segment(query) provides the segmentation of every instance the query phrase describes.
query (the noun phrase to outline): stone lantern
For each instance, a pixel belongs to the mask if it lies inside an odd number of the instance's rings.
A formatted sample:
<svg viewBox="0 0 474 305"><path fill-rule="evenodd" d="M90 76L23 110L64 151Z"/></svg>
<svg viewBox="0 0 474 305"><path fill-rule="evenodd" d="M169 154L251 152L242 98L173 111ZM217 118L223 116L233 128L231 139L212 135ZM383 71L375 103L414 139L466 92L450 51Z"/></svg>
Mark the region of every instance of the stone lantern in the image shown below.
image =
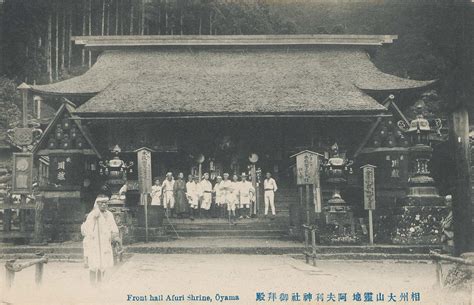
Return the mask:
<svg viewBox="0 0 474 305"><path fill-rule="evenodd" d="M111 192L111 198L109 202L109 205L123 206L125 203L125 195L122 193L120 191L127 181L127 173L132 172L132 166L135 164L132 162L127 162L121 159L119 155L121 153L121 149L117 144L112 151L113 155L112 159L99 162L99 173L107 178L106 184L109 188Z"/></svg>
<svg viewBox="0 0 474 305"><path fill-rule="evenodd" d="M411 164L406 195L401 201L400 213L394 216L397 224L392 235L392 242L395 244L437 244L441 243L442 230L441 225L441 221L446 216L447 210L443 199L438 193L434 180L430 174L429 165L432 155L433 149L430 142L430 135L435 133L436 131L432 129L429 122L422 114L425 108L423 100L416 102L415 106L417 115L406 128L402 128L405 134L410 141L410 145L408 151L408 156Z"/></svg>
<svg viewBox="0 0 474 305"><path fill-rule="evenodd" d="M439 197L438 192L435 186L435 181L430 175L428 164L431 159L433 150L430 145L429 136L434 132L431 128L428 120L424 118L422 113L425 106L423 101L419 101L416 105L417 117L410 122L410 125L406 132L411 142L411 147L409 147L409 155L411 162L411 171L408 183L408 191L407 196L415 198L424 197Z"/></svg>
<svg viewBox="0 0 474 305"><path fill-rule="evenodd" d="M332 150L331 155L326 161L323 165L326 178L326 183L333 188L333 193L331 197L328 201L329 208L332 212L335 208L340 211L349 209L346 206L346 201L342 197L340 193L342 188L347 182L347 174L351 172L351 168L352 162L347 159L339 153L337 143L335 143L330 150Z"/></svg>
<svg viewBox="0 0 474 305"><path fill-rule="evenodd" d="M331 148L330 156L324 162L323 166L325 181L326 185L333 190L331 197L327 200L327 204L324 208L324 212L325 228L321 234L321 239L323 243L335 244L344 243L354 243L358 241L355 231L355 225L351 206L341 197L341 189L346 187L348 175L353 172L351 166L353 162L347 159L344 154L340 154L336 142Z"/></svg>

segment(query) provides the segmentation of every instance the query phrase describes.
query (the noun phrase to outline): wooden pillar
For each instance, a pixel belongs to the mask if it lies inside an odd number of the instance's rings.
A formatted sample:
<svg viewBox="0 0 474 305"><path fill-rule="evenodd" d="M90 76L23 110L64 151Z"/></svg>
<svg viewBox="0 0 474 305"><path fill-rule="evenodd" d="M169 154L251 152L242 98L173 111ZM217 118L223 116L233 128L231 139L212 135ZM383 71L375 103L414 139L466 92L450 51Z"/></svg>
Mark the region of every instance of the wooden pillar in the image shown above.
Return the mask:
<svg viewBox="0 0 474 305"><path fill-rule="evenodd" d="M453 112L450 119L451 127L451 140L456 167L456 179L455 188L453 196L453 214L454 236L454 252L457 256L465 252L469 252L473 247L473 238L472 233L473 229L472 220L472 214L470 170L469 130L469 123L468 112L463 106Z"/></svg>
<svg viewBox="0 0 474 305"><path fill-rule="evenodd" d="M38 194L35 199L36 200L35 205L35 217L34 232L33 243L36 244L45 244L43 215L44 207L44 205L43 194Z"/></svg>
<svg viewBox="0 0 474 305"><path fill-rule="evenodd" d="M37 286L41 286L43 277L44 263L43 261L40 261L35 264L35 282ZM42 258L44 257L44 253L36 253L36 255L38 258Z"/></svg>
<svg viewBox="0 0 474 305"><path fill-rule="evenodd" d="M27 129L28 125L28 102L30 86L24 83L23 83L17 88L20 90L22 97L22 127ZM25 232L26 230L26 210L22 209L21 208L19 212L20 226L20 232ZM21 200L20 205L25 206L26 204L27 198L25 194L21 194ZM26 145L22 147L23 152L28 150L28 149Z"/></svg>
<svg viewBox="0 0 474 305"><path fill-rule="evenodd" d="M306 224L309 226L311 224L310 209L310 185L305 185L305 189L306 193L305 197L306 199Z"/></svg>
<svg viewBox="0 0 474 305"><path fill-rule="evenodd" d="M258 200L257 195L258 191L257 182L256 171L256 167L255 163L252 163L251 166L251 173L252 185L255 191L255 196L254 200L255 200L252 211L252 214L257 214L257 210Z"/></svg>
<svg viewBox="0 0 474 305"><path fill-rule="evenodd" d="M11 288L13 284L15 276L15 272L8 267L15 262L14 258L13 260L10 260L5 263L5 274L6 286L7 288Z"/></svg>
<svg viewBox="0 0 474 305"><path fill-rule="evenodd" d="M4 210L3 221L3 231L5 232L9 232L11 231L11 227L12 211L11 209L6 209Z"/></svg>
<svg viewBox="0 0 474 305"><path fill-rule="evenodd" d="M311 229L311 233L312 251L312 262L313 266L316 266L316 229L314 227Z"/></svg>

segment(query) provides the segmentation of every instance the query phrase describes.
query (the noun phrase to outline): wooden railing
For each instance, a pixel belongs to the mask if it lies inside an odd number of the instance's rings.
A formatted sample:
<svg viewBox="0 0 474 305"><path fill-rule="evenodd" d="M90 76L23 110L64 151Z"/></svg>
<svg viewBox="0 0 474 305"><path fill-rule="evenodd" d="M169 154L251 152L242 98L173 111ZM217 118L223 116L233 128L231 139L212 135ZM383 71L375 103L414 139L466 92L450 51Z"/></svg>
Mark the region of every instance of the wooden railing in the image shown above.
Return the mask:
<svg viewBox="0 0 474 305"><path fill-rule="evenodd" d="M474 254L470 256L470 259L461 258L457 257L453 257L448 255L441 254L439 253L434 251L430 251L430 256L433 260L436 265L436 274L437 282L438 286L442 288L444 286L443 275L443 266L442 261L444 261L457 264L457 265L470 266L474 266ZM471 267L471 273L474 273L474 268Z"/></svg>
<svg viewBox="0 0 474 305"><path fill-rule="evenodd" d="M30 203L13 203L8 197L0 201L0 210L3 210L3 227L1 232L0 230L0 239L5 238L9 239L20 238L32 239L34 243L40 244L44 242L43 229L43 212L44 204L42 195L38 194ZM35 210L35 216L34 231L28 231L27 228L25 213L28 210ZM19 230L12 230L12 216L13 210L20 210Z"/></svg>
<svg viewBox="0 0 474 305"><path fill-rule="evenodd" d="M39 258L26 262L20 263L16 261L16 259L9 260L5 262L6 284L7 288L11 288L14 283L15 273L34 265L35 265L35 282L38 287L42 284L44 264L48 262L48 257L43 253L40 252L35 254Z"/></svg>

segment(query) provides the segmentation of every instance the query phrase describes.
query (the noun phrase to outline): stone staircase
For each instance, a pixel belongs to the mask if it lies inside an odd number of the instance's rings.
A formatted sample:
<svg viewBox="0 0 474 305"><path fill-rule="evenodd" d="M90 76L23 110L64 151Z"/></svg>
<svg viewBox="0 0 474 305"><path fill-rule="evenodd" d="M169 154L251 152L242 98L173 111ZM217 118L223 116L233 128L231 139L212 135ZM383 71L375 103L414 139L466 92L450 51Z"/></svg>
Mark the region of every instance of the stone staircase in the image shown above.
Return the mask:
<svg viewBox="0 0 474 305"><path fill-rule="evenodd" d="M250 219L238 219L233 225L229 223L229 219L219 218L198 218L193 221L189 219L164 219L164 226L167 235L171 237L188 237L211 238L231 237L237 239L286 239L288 235L289 225L289 208L290 204L298 203L298 194L297 189L285 188L278 190L275 200L276 210L277 216L273 219L269 217L264 218L264 208L263 193L260 197L260 207L258 217Z"/></svg>
<svg viewBox="0 0 474 305"><path fill-rule="evenodd" d="M239 239L278 239L283 238L287 235L288 225L288 215L277 215L274 220L268 218L240 219L235 221L235 224L230 224L227 219L197 219L193 221L186 219L165 219L164 224L168 236L175 237L189 237L212 238L229 237Z"/></svg>

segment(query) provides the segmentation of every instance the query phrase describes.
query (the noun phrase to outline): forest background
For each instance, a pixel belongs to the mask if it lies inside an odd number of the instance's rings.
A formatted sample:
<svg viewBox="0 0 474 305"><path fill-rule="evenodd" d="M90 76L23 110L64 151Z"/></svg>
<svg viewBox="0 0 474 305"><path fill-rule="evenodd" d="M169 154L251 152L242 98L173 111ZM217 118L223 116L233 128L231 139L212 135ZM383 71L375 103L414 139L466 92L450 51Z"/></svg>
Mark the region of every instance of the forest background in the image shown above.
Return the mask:
<svg viewBox="0 0 474 305"><path fill-rule="evenodd" d="M187 35L290 34L394 34L400 37L393 45L381 48L370 54L373 61L384 72L412 79L439 79L437 87L441 111L446 112L460 102L460 97L470 100L472 90L465 90L471 86L465 76L466 69L471 70L472 66L460 53L467 52L460 34L466 31L466 10L452 1L429 0L226 0L0 0L0 127L6 128L17 124L18 105L19 101L15 88L21 82L41 84L59 81L83 73L93 64L98 54L88 52L74 46L70 37L85 35ZM468 93L458 94L460 89Z"/></svg>

